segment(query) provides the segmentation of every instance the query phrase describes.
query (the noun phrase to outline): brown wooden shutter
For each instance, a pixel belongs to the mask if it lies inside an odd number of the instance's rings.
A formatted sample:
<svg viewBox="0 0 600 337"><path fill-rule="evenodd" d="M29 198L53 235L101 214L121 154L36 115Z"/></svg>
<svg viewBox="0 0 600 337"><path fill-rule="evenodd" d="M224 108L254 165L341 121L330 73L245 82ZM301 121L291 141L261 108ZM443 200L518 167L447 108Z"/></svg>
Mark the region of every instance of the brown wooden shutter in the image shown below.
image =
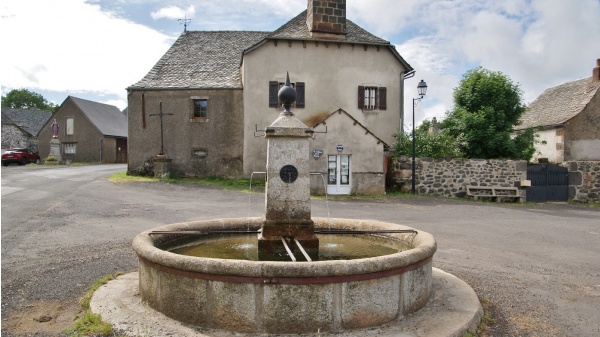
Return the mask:
<svg viewBox="0 0 600 337"><path fill-rule="evenodd" d="M363 109L364 107L364 93L365 89L364 86L358 86L358 109Z"/></svg>
<svg viewBox="0 0 600 337"><path fill-rule="evenodd" d="M269 107L278 107L278 96L279 86L277 81L270 81L269 84Z"/></svg>
<svg viewBox="0 0 600 337"><path fill-rule="evenodd" d="M379 105L379 109L382 110L386 110L387 108L387 102L386 91L387 93L386 87L379 87L378 97Z"/></svg>
<svg viewBox="0 0 600 337"><path fill-rule="evenodd" d="M295 89L297 93L296 107L299 108L304 108L305 106L305 83L303 82L296 82Z"/></svg>

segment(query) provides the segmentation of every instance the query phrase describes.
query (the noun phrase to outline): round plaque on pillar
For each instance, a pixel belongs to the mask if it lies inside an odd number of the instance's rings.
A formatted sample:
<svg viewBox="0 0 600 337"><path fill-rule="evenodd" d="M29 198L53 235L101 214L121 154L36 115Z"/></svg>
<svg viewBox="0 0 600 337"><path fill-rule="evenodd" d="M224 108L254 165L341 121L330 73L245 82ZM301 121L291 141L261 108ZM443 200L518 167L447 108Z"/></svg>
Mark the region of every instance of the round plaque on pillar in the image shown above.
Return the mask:
<svg viewBox="0 0 600 337"><path fill-rule="evenodd" d="M298 172L296 168L292 165L286 165L280 169L280 178L286 183L292 183L296 180L298 176Z"/></svg>

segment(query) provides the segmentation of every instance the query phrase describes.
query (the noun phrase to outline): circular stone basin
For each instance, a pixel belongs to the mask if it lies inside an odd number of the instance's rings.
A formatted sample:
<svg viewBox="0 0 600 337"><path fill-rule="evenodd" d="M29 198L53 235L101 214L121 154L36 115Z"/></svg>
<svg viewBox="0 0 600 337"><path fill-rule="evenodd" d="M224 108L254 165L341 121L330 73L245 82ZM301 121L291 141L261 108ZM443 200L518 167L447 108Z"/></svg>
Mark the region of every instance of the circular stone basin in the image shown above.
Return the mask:
<svg viewBox="0 0 600 337"><path fill-rule="evenodd" d="M346 260L295 262L256 261L189 256L172 253L160 248L182 239L184 235L174 234L152 235L147 231L136 236L132 245L139 258L139 289L141 297L149 306L171 318L194 326L239 332L284 334L293 333L341 332L381 325L396 320L421 308L428 301L432 285L432 257L436 250L436 242L432 235L426 232L394 234L377 234L381 238L403 242L413 249L376 257ZM181 223L154 228L162 231L259 230L264 219L258 218L233 218ZM369 220L312 218L317 229L373 230L394 230L411 228L395 224Z"/></svg>

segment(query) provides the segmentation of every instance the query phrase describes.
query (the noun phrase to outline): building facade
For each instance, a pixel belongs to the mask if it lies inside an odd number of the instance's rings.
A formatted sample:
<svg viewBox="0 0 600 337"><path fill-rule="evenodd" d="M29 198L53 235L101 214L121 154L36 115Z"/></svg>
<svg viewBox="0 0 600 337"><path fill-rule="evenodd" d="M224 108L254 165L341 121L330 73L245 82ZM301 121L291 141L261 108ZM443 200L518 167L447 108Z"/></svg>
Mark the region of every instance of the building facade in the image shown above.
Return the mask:
<svg viewBox="0 0 600 337"><path fill-rule="evenodd" d="M48 157L50 150L50 142L53 137L51 126L55 120L59 126L58 139L61 144L61 156L64 161L81 162L127 163L127 118L117 107L69 96L60 106L52 118L44 125L39 134L39 154L42 159Z"/></svg>
<svg viewBox="0 0 600 337"><path fill-rule="evenodd" d="M546 90L530 104L526 112L521 119L521 124L515 129L536 128L536 152L533 157L532 161L547 161L553 163L562 163L566 161L573 161L600 160L600 58L590 77L568 82Z"/></svg>
<svg viewBox="0 0 600 337"><path fill-rule="evenodd" d="M273 32L184 32L165 55L141 81L129 87L129 127L130 143L129 172L138 171L160 151L160 117L156 117L161 101L164 112L174 114L162 116L163 148L166 156L172 159L171 168L173 174L181 176L207 176L248 177L254 172L264 172L266 163L266 141L260 133L277 118L282 109L276 97L287 73L299 96L291 111L308 126L312 127L340 109L351 119L367 131L362 137L368 140L374 135L382 144L393 144L393 135L401 129L403 114L403 80L413 75L414 71L389 42L369 33L346 18L345 1L308 1L308 9ZM349 131L341 127L329 128L319 139L334 142ZM357 160L364 157L346 147L351 169L361 167ZM384 173L385 152L384 145L378 150L378 168L370 171ZM351 182L361 187L361 179L357 177ZM361 189L353 188L347 193L361 193Z"/></svg>

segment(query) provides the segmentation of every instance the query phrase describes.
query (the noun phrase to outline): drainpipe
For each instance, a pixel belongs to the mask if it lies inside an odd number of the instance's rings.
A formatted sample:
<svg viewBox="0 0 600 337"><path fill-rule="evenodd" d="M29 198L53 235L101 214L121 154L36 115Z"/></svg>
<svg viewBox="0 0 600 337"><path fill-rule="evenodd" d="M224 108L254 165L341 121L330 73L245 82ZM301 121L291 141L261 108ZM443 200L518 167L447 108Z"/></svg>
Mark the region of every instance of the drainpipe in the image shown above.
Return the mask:
<svg viewBox="0 0 600 337"><path fill-rule="evenodd" d="M405 119L404 106L404 81L407 79L414 77L416 72L414 69L406 73L402 72L400 74L400 116L401 118L399 131L402 133L404 132Z"/></svg>
<svg viewBox="0 0 600 337"><path fill-rule="evenodd" d="M102 163L103 152L102 148L103 150L103 139L105 138L101 138L100 141L100 163Z"/></svg>

